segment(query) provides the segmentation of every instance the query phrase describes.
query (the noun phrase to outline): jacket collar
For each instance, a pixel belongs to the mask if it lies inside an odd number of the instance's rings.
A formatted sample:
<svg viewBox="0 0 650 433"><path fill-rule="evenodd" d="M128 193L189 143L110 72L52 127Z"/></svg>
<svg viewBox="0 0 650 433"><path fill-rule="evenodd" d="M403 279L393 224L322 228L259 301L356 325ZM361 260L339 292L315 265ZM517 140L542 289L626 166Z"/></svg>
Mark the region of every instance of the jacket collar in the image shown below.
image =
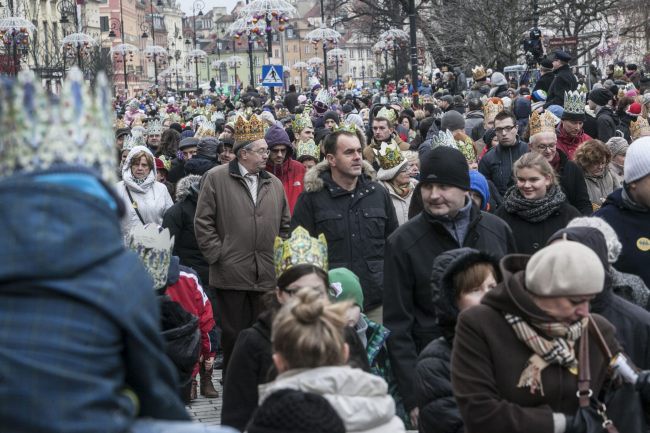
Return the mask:
<svg viewBox="0 0 650 433"><path fill-rule="evenodd" d="M304 189L308 192L317 192L326 188L326 178L328 178L330 182L336 185L331 179L331 170L327 162L328 161L323 161L318 164L307 171L304 178ZM374 181L376 177L376 173L373 167L365 160L362 163L362 174L359 180L360 182L364 182Z"/></svg>
<svg viewBox="0 0 650 433"><path fill-rule="evenodd" d="M238 164L239 163L237 157L230 162L228 166L228 170L230 175L238 178L243 179L240 172ZM261 182L271 180L270 174L264 170L260 170L258 174Z"/></svg>

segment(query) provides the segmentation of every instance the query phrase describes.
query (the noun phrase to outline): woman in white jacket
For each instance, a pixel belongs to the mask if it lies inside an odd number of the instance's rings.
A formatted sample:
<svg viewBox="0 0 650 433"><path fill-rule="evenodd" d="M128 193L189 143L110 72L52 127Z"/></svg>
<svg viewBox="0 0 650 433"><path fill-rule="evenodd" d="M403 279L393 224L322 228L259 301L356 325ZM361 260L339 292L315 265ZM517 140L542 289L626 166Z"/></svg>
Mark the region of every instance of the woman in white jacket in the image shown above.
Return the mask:
<svg viewBox="0 0 650 433"><path fill-rule="evenodd" d="M126 212L122 222L122 231L125 236L135 225L153 223L161 226L164 212L172 206L173 202L165 185L156 181L156 172L153 154L149 149L143 146L135 146L129 153L122 167L122 180L116 186L117 193L125 203Z"/></svg>
<svg viewBox="0 0 650 433"><path fill-rule="evenodd" d="M349 355L349 347L345 342L344 331L347 321L346 314L349 306L347 302L332 304L318 291L304 287L277 313L272 327L273 361L279 374L274 382L260 386L260 404L275 391L288 388L319 394L326 398L342 419L348 433L399 433L405 431L403 423L395 414L395 402L388 393L387 384L383 379L361 370L344 365Z"/></svg>

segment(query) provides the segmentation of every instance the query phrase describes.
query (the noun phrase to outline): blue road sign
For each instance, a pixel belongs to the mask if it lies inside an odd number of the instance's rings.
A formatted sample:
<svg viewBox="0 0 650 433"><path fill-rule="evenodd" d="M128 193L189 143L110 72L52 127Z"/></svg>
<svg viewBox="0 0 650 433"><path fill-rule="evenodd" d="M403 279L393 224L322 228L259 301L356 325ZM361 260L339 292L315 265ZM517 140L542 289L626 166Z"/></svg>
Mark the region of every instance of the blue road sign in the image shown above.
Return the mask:
<svg viewBox="0 0 650 433"><path fill-rule="evenodd" d="M283 80L283 65L262 65L262 85L269 87L280 87L284 85Z"/></svg>

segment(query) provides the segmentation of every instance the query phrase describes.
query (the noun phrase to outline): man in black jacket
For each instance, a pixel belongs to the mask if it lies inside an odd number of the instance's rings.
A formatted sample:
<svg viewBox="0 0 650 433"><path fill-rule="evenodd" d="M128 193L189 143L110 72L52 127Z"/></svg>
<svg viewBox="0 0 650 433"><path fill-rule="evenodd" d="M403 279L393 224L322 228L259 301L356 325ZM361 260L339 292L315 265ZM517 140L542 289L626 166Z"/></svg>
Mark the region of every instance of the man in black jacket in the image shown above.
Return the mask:
<svg viewBox="0 0 650 433"><path fill-rule="evenodd" d="M578 83L576 78L570 69L568 64L572 57L564 51L559 50L555 52L553 60L554 75L555 76L548 91L548 96L544 108L554 105L564 106L564 102L565 92L576 90L578 86Z"/></svg>
<svg viewBox="0 0 650 433"><path fill-rule="evenodd" d="M418 355L429 342L441 335L437 323L430 287L431 270L434 259L443 252L460 247L471 247L491 254L498 258L515 251L514 238L508 225L496 216L481 211L469 197L470 184L469 171L466 160L460 151L446 146L439 146L425 155L422 161L420 182L414 194L421 194L425 210L398 228L387 240L384 273L384 325L392 331L388 341L388 346L392 367L397 379L398 389L414 424L417 424L418 413L413 387L416 360Z"/></svg>
<svg viewBox="0 0 650 433"><path fill-rule="evenodd" d="M289 87L289 92L285 95L284 100L284 106L288 109L290 113L295 114L295 108L298 104L298 96L295 85L291 84Z"/></svg>
<svg viewBox="0 0 650 433"><path fill-rule="evenodd" d="M541 77L537 80L533 89L533 93L538 90L542 90L548 94L551 85L555 77L553 73L553 65L552 60L548 58L544 58L540 64Z"/></svg>
<svg viewBox="0 0 650 433"><path fill-rule="evenodd" d="M329 268L346 267L360 278L364 296L364 310L371 320L382 322L384 250L385 240L398 226L396 214L387 190L374 180L375 173L370 164L362 160L360 142L355 133L343 130L328 134L324 141L326 159L307 173L304 181L305 189L298 198L291 223L291 230L298 226L304 227L315 237L324 232L328 245Z"/></svg>
<svg viewBox="0 0 650 433"><path fill-rule="evenodd" d="M613 93L609 90L605 88L599 88L591 91L588 96L588 102L589 106L596 114L596 123L597 135L593 138L596 138L604 143L617 134L617 131L619 123L618 118L612 108Z"/></svg>
<svg viewBox="0 0 650 433"><path fill-rule="evenodd" d="M491 148L483 157L480 161L478 170L489 180L493 182L501 195L504 195L508 188L514 184L514 180L512 174L512 167L515 161L524 154L528 152L528 148L527 144L519 139L517 132L517 126L516 117L510 111L502 111L496 115L494 122L495 130L498 141L498 145Z"/></svg>

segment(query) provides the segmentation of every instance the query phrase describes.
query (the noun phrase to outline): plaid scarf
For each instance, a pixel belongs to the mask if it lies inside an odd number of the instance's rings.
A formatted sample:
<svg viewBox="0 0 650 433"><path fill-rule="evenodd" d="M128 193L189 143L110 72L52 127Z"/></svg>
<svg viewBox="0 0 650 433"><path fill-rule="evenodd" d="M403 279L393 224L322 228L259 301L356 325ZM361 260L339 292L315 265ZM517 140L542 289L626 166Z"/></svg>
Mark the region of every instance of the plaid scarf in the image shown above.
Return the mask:
<svg viewBox="0 0 650 433"><path fill-rule="evenodd" d="M549 364L558 364L568 369L572 374L577 375L578 371L578 363L574 349L575 343L580 337L583 331L587 326L589 319L585 318L568 326L561 323L533 323L532 326L526 322L520 317L505 313L505 318L512 327L519 340L526 344L534 353L528 360L527 364L520 377L517 387L529 387L532 395L539 390L542 397L544 394L541 377L542 372ZM539 335L533 327L538 328L554 339L549 340Z"/></svg>

